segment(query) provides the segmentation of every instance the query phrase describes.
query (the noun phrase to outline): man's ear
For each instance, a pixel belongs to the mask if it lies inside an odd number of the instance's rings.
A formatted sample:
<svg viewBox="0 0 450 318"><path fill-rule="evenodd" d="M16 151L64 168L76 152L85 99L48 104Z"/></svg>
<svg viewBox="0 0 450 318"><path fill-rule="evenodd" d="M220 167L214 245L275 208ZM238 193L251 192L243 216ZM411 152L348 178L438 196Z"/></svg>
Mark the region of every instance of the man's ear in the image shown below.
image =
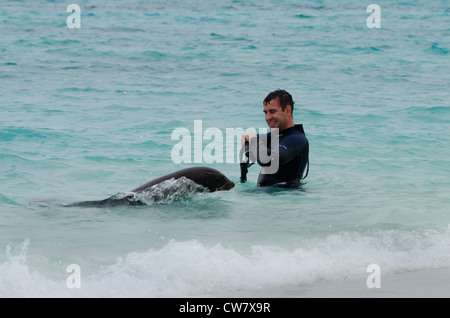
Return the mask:
<svg viewBox="0 0 450 318"><path fill-rule="evenodd" d="M291 105L287 105L285 109L290 115L294 115L292 113L292 106Z"/></svg>

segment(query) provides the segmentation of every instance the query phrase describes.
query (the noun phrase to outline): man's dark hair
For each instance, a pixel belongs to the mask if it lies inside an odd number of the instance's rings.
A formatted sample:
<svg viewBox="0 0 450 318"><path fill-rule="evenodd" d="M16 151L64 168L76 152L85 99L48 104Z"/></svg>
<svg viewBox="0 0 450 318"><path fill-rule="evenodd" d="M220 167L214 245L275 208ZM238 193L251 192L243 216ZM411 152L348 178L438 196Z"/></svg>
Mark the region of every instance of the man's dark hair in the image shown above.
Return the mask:
<svg viewBox="0 0 450 318"><path fill-rule="evenodd" d="M292 98L291 94L284 90L278 89L268 94L263 103L265 105L271 102L272 100L277 99L281 108L284 111L287 105L290 105L292 109L292 113L294 109L294 102Z"/></svg>

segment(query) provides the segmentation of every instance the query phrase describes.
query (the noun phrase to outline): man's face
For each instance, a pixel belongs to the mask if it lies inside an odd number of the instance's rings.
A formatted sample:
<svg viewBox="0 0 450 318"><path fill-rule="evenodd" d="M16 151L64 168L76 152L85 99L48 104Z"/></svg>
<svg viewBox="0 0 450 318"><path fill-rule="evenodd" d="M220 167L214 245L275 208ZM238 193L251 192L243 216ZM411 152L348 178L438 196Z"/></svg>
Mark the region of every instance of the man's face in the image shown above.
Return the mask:
<svg viewBox="0 0 450 318"><path fill-rule="evenodd" d="M291 106L287 105L284 111L283 111L277 99L273 99L268 103L264 105L265 119L268 125L271 130L277 128L281 131L288 128L291 116Z"/></svg>

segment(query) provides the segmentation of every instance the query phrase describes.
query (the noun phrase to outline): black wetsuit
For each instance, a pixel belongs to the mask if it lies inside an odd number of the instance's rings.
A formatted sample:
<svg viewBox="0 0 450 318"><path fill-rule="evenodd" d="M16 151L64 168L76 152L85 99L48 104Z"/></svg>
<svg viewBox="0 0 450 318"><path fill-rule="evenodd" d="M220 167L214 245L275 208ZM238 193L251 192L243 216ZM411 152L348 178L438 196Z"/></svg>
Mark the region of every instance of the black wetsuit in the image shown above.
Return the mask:
<svg viewBox="0 0 450 318"><path fill-rule="evenodd" d="M309 143L307 139L302 125L300 124L283 130L279 134L279 144L278 151L271 149L271 132L267 133L267 138L261 138L262 135L258 135L257 142L252 142L250 146L250 157L253 161L257 161L262 168L269 167L273 162L273 160L265 162L261 161L260 154L267 153L268 157L279 155L279 166L277 172L270 174L265 174L261 171L258 178L258 186L270 186L274 185L288 187L295 187L299 186L307 165L309 166Z"/></svg>

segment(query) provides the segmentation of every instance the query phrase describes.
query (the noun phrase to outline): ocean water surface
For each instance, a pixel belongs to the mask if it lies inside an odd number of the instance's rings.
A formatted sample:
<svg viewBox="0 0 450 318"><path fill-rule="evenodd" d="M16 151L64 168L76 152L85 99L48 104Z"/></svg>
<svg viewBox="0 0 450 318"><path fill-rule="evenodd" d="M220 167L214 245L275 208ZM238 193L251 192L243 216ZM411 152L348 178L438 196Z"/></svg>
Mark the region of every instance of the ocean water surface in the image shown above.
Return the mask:
<svg viewBox="0 0 450 318"><path fill-rule="evenodd" d="M202 1L79 1L81 28L69 29L67 4L59 1L0 1L0 297L211 297L236 294L251 296L263 292L274 297L299 297L308 286L359 278L365 287L369 264L378 264L383 275L450 269L450 134L450 54L450 6L446 0L423 0L411 2L379 1L382 28L367 28L367 4L362 1ZM304 125L310 144L310 169L306 184L299 189L261 189L256 186L259 167L251 166L247 184L239 183L240 170L238 162L174 162L171 151L179 141L171 138L175 128L188 128L194 141L194 121L202 121L202 131L215 127L225 135L227 129L266 128L261 100L278 87L291 92L295 102L294 121ZM72 202L103 199L132 189L152 179L195 164L217 168L237 184L232 190L212 193L194 193L140 206L125 206L101 208L63 207ZM79 270L79 288L69 288L73 263ZM211 142L203 140L203 150Z"/></svg>

